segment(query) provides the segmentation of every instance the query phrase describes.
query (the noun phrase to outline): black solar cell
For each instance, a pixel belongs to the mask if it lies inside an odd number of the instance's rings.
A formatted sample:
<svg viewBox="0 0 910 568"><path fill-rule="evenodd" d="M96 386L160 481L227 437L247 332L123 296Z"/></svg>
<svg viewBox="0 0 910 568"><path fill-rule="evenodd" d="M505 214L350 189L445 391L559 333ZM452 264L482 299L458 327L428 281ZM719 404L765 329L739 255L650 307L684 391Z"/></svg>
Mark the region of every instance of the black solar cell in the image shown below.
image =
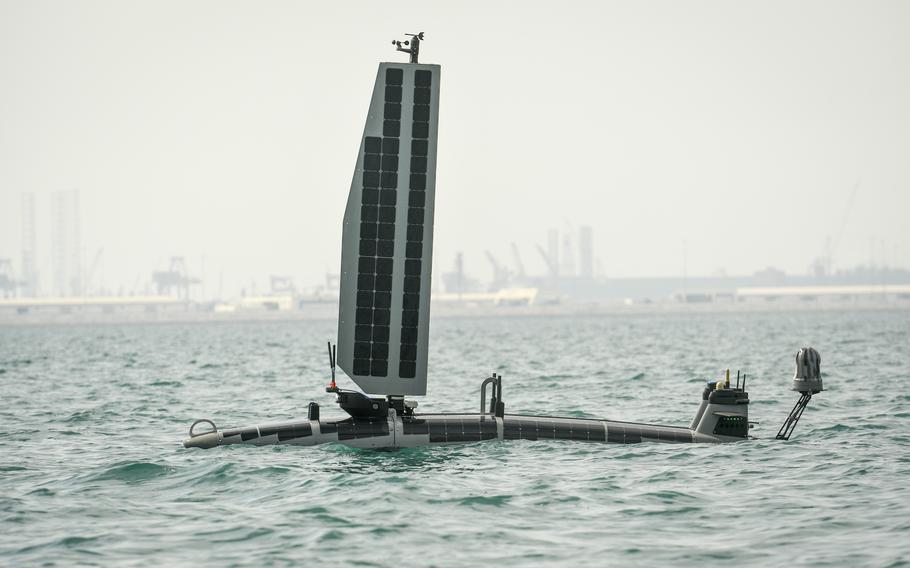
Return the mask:
<svg viewBox="0 0 910 568"><path fill-rule="evenodd" d="M430 89L428 88L415 87L414 92L414 104L426 105L430 104ZM400 98L401 92L399 87L398 95L399 99L394 102L400 102ZM391 100L387 98L386 100ZM388 86L387 89L388 92Z"/></svg>
<svg viewBox="0 0 910 568"><path fill-rule="evenodd" d="M415 326L403 326L401 332L401 343L412 343L416 344L418 339L418 328Z"/></svg>
<svg viewBox="0 0 910 568"><path fill-rule="evenodd" d="M407 227L407 241L422 241L423 237L423 226L415 224L409 224ZM414 199L414 195L422 195L422 192L411 192L409 199Z"/></svg>
<svg viewBox="0 0 910 568"><path fill-rule="evenodd" d="M363 166L364 170L371 171L379 171L381 163L380 154L364 154Z"/></svg>
<svg viewBox="0 0 910 568"><path fill-rule="evenodd" d="M377 235L379 239L385 239L390 240L394 239L395 231L395 227L393 223L378 223L378 233Z"/></svg>
<svg viewBox="0 0 910 568"><path fill-rule="evenodd" d="M411 145L411 156L427 156L428 152L428 140L412 140Z"/></svg>
<svg viewBox="0 0 910 568"><path fill-rule="evenodd" d="M400 103L402 98L402 90L401 86L386 85L384 94L385 94L384 101L389 102ZM430 92L427 88L427 94ZM427 99L428 101L428 94Z"/></svg>
<svg viewBox="0 0 910 568"><path fill-rule="evenodd" d="M371 239L377 237L378 225L373 222L362 222L360 225L360 238L366 238ZM376 191L378 196L378 190L370 190L372 191ZM368 190L364 190L365 192Z"/></svg>
<svg viewBox="0 0 910 568"><path fill-rule="evenodd" d="M400 136L400 121L396 120L384 120L383 129L383 136L392 137L396 137Z"/></svg>
<svg viewBox="0 0 910 568"><path fill-rule="evenodd" d="M410 179L409 188L412 190L416 190L420 191L425 190L426 186L426 174L410 173Z"/></svg>
<svg viewBox="0 0 910 568"><path fill-rule="evenodd" d="M383 257L394 257L394 241L390 240L379 240L378 245L376 249L376 256Z"/></svg>
<svg viewBox="0 0 910 568"><path fill-rule="evenodd" d="M362 203L369 205L374 205L378 204L379 200L379 194L378 190L369 188L365 188L362 192Z"/></svg>
<svg viewBox="0 0 910 568"><path fill-rule="evenodd" d="M403 428L404 434L429 434L429 429L427 421L418 419L411 419L403 422Z"/></svg>
<svg viewBox="0 0 910 568"><path fill-rule="evenodd" d="M370 376L387 376L388 362L386 360L372 359L370 366Z"/></svg>
<svg viewBox="0 0 910 568"><path fill-rule="evenodd" d="M421 267L422 261L417 259L407 259L405 262L405 276L419 276L421 272Z"/></svg>
<svg viewBox="0 0 910 568"><path fill-rule="evenodd" d="M392 171L397 173L398 167L398 158L397 154L388 154L382 155L381 162L381 169L384 171L392 172Z"/></svg>
<svg viewBox="0 0 910 568"><path fill-rule="evenodd" d="M398 138L383 138L382 141L382 154L393 154L397 155L399 152L399 142ZM390 116L385 118L391 118Z"/></svg>
<svg viewBox="0 0 910 568"><path fill-rule="evenodd" d="M375 277L375 289L378 291L391 291L392 285L392 280L391 276L380 275Z"/></svg>
<svg viewBox="0 0 910 568"><path fill-rule="evenodd" d="M376 273L382 275L391 275L393 270L393 263L392 259L386 258L380 258L376 260Z"/></svg>
<svg viewBox="0 0 910 568"><path fill-rule="evenodd" d="M409 207L408 212L408 224L422 224L424 220L424 208L420 207Z"/></svg>
<svg viewBox="0 0 910 568"><path fill-rule="evenodd" d="M426 173L427 169L427 160L425 157L421 157L414 156L411 158L410 169L411 173Z"/></svg>
<svg viewBox="0 0 910 568"><path fill-rule="evenodd" d="M401 85L403 78L403 70L399 68L386 68L386 84L393 85Z"/></svg>
<svg viewBox="0 0 910 568"><path fill-rule="evenodd" d="M369 308L373 306L373 292L370 290L358 290L356 300L356 304L358 308Z"/></svg>
<svg viewBox="0 0 910 568"><path fill-rule="evenodd" d="M371 355L373 359L388 359L389 347L388 342L374 342L372 348Z"/></svg>
<svg viewBox="0 0 910 568"><path fill-rule="evenodd" d="M400 120L401 114L401 104L399 103L386 102L384 108L384 118L392 120Z"/></svg>
<svg viewBox="0 0 910 568"><path fill-rule="evenodd" d="M361 221L370 222L374 222L378 219L379 208L376 206L372 206L364 205L361 210Z"/></svg>
<svg viewBox="0 0 910 568"><path fill-rule="evenodd" d="M377 342L388 342L389 340L390 329L389 326L374 326L372 329L372 341Z"/></svg>
<svg viewBox="0 0 910 568"><path fill-rule="evenodd" d="M404 281L404 293L419 293L420 289L420 278L412 276L405 276ZM403 318L402 322L404 325L408 325L408 322Z"/></svg>
<svg viewBox="0 0 910 568"><path fill-rule="evenodd" d="M402 326L417 326L419 322L419 312L416 310L411 310L407 309L402 311ZM419 278L417 281L417 287L419 290Z"/></svg>
<svg viewBox="0 0 910 568"><path fill-rule="evenodd" d="M381 190L380 203L385 206L395 206L397 203L397 190L392 189Z"/></svg>
<svg viewBox="0 0 910 568"><path fill-rule="evenodd" d="M428 138L429 134L429 122L413 122L412 131L412 136L415 138Z"/></svg>
<svg viewBox="0 0 910 568"><path fill-rule="evenodd" d="M398 184L398 179L397 172L382 172L381 177L381 187L384 189L396 189Z"/></svg>
<svg viewBox="0 0 910 568"><path fill-rule="evenodd" d="M378 213L378 220L382 223L394 223L396 218L396 208L387 206L380 206Z"/></svg>
<svg viewBox="0 0 910 568"><path fill-rule="evenodd" d="M380 176L379 172L373 171L365 171L363 174L363 184L365 188L378 188L380 184Z"/></svg>
<svg viewBox="0 0 910 568"><path fill-rule="evenodd" d="M354 351L354 358L369 358L371 351L371 346L369 342L355 342Z"/></svg>
<svg viewBox="0 0 910 568"><path fill-rule="evenodd" d="M372 325L372 308L368 307L364 308L356 308L356 318L355 320L356 324L367 325Z"/></svg>
<svg viewBox="0 0 910 568"><path fill-rule="evenodd" d="M416 375L416 362L400 361L399 364L399 376L403 378L414 378Z"/></svg>
<svg viewBox="0 0 910 568"><path fill-rule="evenodd" d="M415 310L419 309L420 301L419 294L411 293L404 293L403 296L403 301L402 305L403 309L408 310Z"/></svg>
<svg viewBox="0 0 910 568"><path fill-rule="evenodd" d="M372 239L360 239L359 254L366 256L374 256L376 253L376 240Z"/></svg>
<svg viewBox="0 0 910 568"><path fill-rule="evenodd" d="M430 87L432 83L432 75L431 71L425 70L416 70L415 73L415 85L419 87Z"/></svg>
<svg viewBox="0 0 910 568"><path fill-rule="evenodd" d="M405 361L416 361L417 351L416 344L402 344L400 347L400 360Z"/></svg>
<svg viewBox="0 0 910 568"><path fill-rule="evenodd" d="M425 207L425 192L421 191L413 191L409 193L409 207Z"/></svg>
<svg viewBox="0 0 910 568"><path fill-rule="evenodd" d="M389 325L390 321L390 309L374 309L373 320L374 325L378 325L385 326Z"/></svg>
<svg viewBox="0 0 910 568"><path fill-rule="evenodd" d="M422 242L406 242L406 258L422 258Z"/></svg>
<svg viewBox="0 0 910 568"><path fill-rule="evenodd" d="M414 105L413 110L413 121L428 122L430 114L429 109L430 109L429 105Z"/></svg>
<svg viewBox="0 0 910 568"><path fill-rule="evenodd" d="M353 362L353 371L355 375L370 375L370 359L361 359L355 358Z"/></svg>
<svg viewBox="0 0 910 568"><path fill-rule="evenodd" d="M376 272L376 260L373 258L365 257L361 257L358 261L358 272L362 274L370 274Z"/></svg>
<svg viewBox="0 0 910 568"><path fill-rule="evenodd" d="M375 308L390 308L391 304L391 292L376 292L373 299Z"/></svg>

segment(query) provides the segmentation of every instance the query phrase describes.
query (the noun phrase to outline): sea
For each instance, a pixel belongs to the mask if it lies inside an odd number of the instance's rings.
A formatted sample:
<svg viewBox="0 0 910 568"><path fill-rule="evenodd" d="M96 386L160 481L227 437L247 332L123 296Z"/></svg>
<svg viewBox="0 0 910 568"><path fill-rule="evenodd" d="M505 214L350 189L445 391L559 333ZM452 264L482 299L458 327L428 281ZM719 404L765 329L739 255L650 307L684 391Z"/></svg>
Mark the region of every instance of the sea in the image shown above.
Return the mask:
<svg viewBox="0 0 910 568"><path fill-rule="evenodd" d="M324 388L330 378L326 342L335 338L334 321L296 321L4 326L0 336L0 566L908 566L910 552L910 310L898 309L736 313L642 313L553 317L444 317L431 320L428 396L418 397L419 411L478 411L480 382L494 371L502 375L506 412L601 418L687 426L695 413L705 381L720 378L725 369L746 374L753 440L718 445L645 443L629 445L564 441L497 441L402 450L360 450L334 445L312 447L239 445L203 450L181 446L194 419L209 418L222 428L302 418L310 401L321 403L323 417L342 414ZM820 351L825 391L814 397L789 442L774 439L776 432L799 396L790 390L796 350L809 345Z"/></svg>

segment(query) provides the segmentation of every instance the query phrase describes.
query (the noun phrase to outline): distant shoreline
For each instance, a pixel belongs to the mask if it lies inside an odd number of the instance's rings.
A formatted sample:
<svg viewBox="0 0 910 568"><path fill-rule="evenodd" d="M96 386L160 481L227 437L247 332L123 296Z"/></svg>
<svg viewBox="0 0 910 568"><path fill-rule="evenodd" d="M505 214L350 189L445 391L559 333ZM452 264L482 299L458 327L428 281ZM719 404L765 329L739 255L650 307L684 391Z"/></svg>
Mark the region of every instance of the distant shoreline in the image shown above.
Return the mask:
<svg viewBox="0 0 910 568"><path fill-rule="evenodd" d="M628 315L665 315L747 313L785 313L872 311L910 311L910 300L862 300L858 301L819 301L811 302L793 301L718 303L692 303L688 304L671 302L643 304L599 303L567 303L556 305L503 306L434 304L431 313L433 318L470 318L577 317ZM337 303L310 304L300 310L240 310L232 312L182 311L102 313L98 312L10 314L0 314L0 326L7 327L53 325L104 325L176 323L298 322L336 320L338 311Z"/></svg>

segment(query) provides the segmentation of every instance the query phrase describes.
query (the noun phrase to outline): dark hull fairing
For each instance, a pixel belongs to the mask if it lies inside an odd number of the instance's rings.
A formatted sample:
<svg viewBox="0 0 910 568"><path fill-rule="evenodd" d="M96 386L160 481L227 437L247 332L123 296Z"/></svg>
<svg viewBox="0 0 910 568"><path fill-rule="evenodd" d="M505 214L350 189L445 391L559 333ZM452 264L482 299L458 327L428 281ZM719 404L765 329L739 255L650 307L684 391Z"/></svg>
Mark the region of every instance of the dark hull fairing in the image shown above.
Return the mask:
<svg viewBox="0 0 910 568"><path fill-rule="evenodd" d="M337 443L358 448L401 448L443 444L468 443L490 440L563 440L614 443L662 442L671 443L714 442L734 441L743 437L722 436L701 434L689 428L651 425L607 420L528 416L507 414L501 417L484 414L423 414L401 417L391 410L387 418L356 418L300 421L236 429L218 430L192 436L183 442L186 447L208 448L222 445L242 443L256 445L285 444L307 446L326 443Z"/></svg>

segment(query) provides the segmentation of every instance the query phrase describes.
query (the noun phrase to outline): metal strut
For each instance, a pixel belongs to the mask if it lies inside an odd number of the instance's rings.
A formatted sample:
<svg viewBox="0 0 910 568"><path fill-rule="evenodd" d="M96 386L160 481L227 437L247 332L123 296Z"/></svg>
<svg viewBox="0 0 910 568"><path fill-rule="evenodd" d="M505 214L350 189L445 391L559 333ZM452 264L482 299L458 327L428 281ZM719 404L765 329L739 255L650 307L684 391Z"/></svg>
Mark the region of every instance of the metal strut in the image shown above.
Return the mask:
<svg viewBox="0 0 910 568"><path fill-rule="evenodd" d="M497 417L504 417L504 404L502 397L502 376L493 373L491 377L486 378L481 385L481 397L480 414L486 414L486 388L488 384L493 383L490 407L490 413Z"/></svg>
<svg viewBox="0 0 910 568"><path fill-rule="evenodd" d="M776 439L783 440L788 440L792 433L802 414L812 397L812 394L808 392L804 392L793 408L782 426L776 436Z"/></svg>

